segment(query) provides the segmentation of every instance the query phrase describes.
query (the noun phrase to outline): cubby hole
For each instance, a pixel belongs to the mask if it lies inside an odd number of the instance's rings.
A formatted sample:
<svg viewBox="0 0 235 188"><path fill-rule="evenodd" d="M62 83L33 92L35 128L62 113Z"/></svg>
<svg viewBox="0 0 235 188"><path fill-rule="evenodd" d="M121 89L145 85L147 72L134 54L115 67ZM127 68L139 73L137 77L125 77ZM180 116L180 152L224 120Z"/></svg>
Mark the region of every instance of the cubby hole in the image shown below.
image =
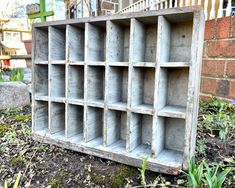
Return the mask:
<svg viewBox="0 0 235 188"><path fill-rule="evenodd" d="M35 52L34 58L35 62L48 61L48 27L41 27L39 28L35 27L34 30L34 38L35 42L33 43Z"/></svg>
<svg viewBox="0 0 235 188"><path fill-rule="evenodd" d="M71 65L67 68L69 68L68 75L68 96L69 98L78 99L83 99L84 97L84 66L72 65Z"/></svg>
<svg viewBox="0 0 235 188"><path fill-rule="evenodd" d="M108 22L109 42L109 49L107 49L108 52L109 62L128 62L129 60L130 32L130 19L122 19L124 20L110 21Z"/></svg>
<svg viewBox="0 0 235 188"><path fill-rule="evenodd" d="M146 108L153 108L155 84L155 70L154 68L140 67L135 67L134 69L132 83L132 97L131 95L132 101L132 107L140 107L145 109Z"/></svg>
<svg viewBox="0 0 235 188"><path fill-rule="evenodd" d="M83 111L83 106L76 105L70 104L68 104L68 108L67 115L68 113L67 118L68 116L67 123L66 135L67 137L76 136L74 135L79 136L82 138L83 138L83 123L84 123L83 119L83 115L84 109Z"/></svg>
<svg viewBox="0 0 235 188"><path fill-rule="evenodd" d="M87 123L85 139L87 143L88 142L96 140L100 141L100 144L102 144L103 134L103 123L104 113L102 108L90 107L88 107L87 110Z"/></svg>
<svg viewBox="0 0 235 188"><path fill-rule="evenodd" d="M87 77L88 81L87 82L87 100L90 101L103 102L104 98L105 80L105 67L103 66L88 66L88 70Z"/></svg>
<svg viewBox="0 0 235 188"><path fill-rule="evenodd" d="M129 150L131 151L137 149L138 151L138 147L140 147L144 146L147 148L148 148L146 155L149 155L152 142L152 131L153 117L150 115L134 113L132 113L131 116L130 124L129 137Z"/></svg>
<svg viewBox="0 0 235 188"><path fill-rule="evenodd" d="M191 48L192 40L193 24L193 20L192 16L184 17L181 18L183 19L175 19L172 15L170 16L161 17L162 20L161 25L162 23L161 29L162 27L161 34L161 52L160 54L161 58L161 62L190 62L191 60Z"/></svg>
<svg viewBox="0 0 235 188"><path fill-rule="evenodd" d="M161 162L161 160L166 161L166 160L170 162L181 162L184 149L185 129L185 120L183 119L174 118L162 117L158 117L157 124L156 144L157 143L155 150L156 152L156 156Z"/></svg>
<svg viewBox="0 0 235 188"><path fill-rule="evenodd" d="M108 102L115 105L122 106L126 107L127 105L128 87L128 67L118 67L110 66L109 71L109 76L108 83L109 81L108 92Z"/></svg>
<svg viewBox="0 0 235 188"><path fill-rule="evenodd" d="M52 61L55 60L65 60L65 51L66 47L65 43L66 39L66 29L65 25L60 25L62 26L50 26L49 29L49 38L50 50L49 48L50 54L50 58Z"/></svg>
<svg viewBox="0 0 235 188"><path fill-rule="evenodd" d="M68 36L67 40L68 44L68 60L71 61L84 61L84 57L85 45L84 47L85 41L85 24L75 24L73 25L67 25L68 35L66 36Z"/></svg>
<svg viewBox="0 0 235 188"><path fill-rule="evenodd" d="M35 92L35 96L48 96L48 65L36 64L34 66L34 76Z"/></svg>
<svg viewBox="0 0 235 188"><path fill-rule="evenodd" d="M51 77L50 75L51 83L51 97L65 97L65 65L51 65Z"/></svg>
<svg viewBox="0 0 235 188"><path fill-rule="evenodd" d="M62 133L65 134L65 104L63 103L51 102L50 121L51 122L50 125L50 133L52 134L60 132L64 132Z"/></svg>
<svg viewBox="0 0 235 188"><path fill-rule="evenodd" d="M189 68L160 68L159 81L159 87L158 108L159 110L168 111L171 113L176 114L180 112L184 112L185 114L188 97L188 84L189 72Z"/></svg>
<svg viewBox="0 0 235 188"><path fill-rule="evenodd" d="M133 49L132 60L135 62L156 62L156 58L157 40L157 26L158 22L157 17L147 17L143 18L133 19L132 22L133 22L132 27L134 27L133 32Z"/></svg>
<svg viewBox="0 0 235 188"><path fill-rule="evenodd" d="M93 23L87 23L86 27L87 41L86 48L87 46L87 61L105 61L106 47L106 22L97 22Z"/></svg>
<svg viewBox="0 0 235 188"><path fill-rule="evenodd" d="M34 125L33 130L35 131L48 130L48 102L44 101L35 101L34 104Z"/></svg>
<svg viewBox="0 0 235 188"><path fill-rule="evenodd" d="M108 146L114 144L115 146L115 148L124 149L125 151L126 145L127 126L127 113L123 111L109 110L108 109L107 115L106 134L106 145Z"/></svg>

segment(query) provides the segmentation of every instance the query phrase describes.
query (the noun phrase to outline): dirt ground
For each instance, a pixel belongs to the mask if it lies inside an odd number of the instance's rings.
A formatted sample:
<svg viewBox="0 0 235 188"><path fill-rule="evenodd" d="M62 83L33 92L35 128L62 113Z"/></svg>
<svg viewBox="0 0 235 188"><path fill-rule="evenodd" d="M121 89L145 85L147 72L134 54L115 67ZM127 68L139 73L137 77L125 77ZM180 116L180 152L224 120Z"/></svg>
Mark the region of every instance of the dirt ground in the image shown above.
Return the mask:
<svg viewBox="0 0 235 188"><path fill-rule="evenodd" d="M16 176L20 171L23 174L21 180L21 187L133 187L137 186L141 187L140 173L138 169L133 167L128 166L107 160L64 149L56 146L39 143L33 140L30 129L31 125L31 108L28 106L21 109L6 110L0 112L0 181L2 184L6 179L10 184L15 180ZM205 140L204 144L200 144L201 150L206 150L203 152L197 152L196 159L199 161L206 159L211 164L220 162L228 166L235 166L235 147L234 136L227 142L220 140L216 134L212 135L207 129L198 129L198 140ZM156 183L157 187L188 187L187 180L185 175L173 176L146 171L146 179L148 184ZM230 173L226 180L224 187L235 187L235 173ZM199 118L199 123L204 112L201 110Z"/></svg>

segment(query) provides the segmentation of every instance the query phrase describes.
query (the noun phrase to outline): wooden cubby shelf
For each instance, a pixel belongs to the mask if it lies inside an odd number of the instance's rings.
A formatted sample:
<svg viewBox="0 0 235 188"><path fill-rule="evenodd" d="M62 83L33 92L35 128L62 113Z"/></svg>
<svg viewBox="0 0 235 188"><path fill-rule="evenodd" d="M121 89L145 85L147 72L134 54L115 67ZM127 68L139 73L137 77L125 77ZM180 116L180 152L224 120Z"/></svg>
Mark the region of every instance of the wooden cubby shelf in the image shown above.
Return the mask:
<svg viewBox="0 0 235 188"><path fill-rule="evenodd" d="M203 11L198 7L169 9L158 11L149 11L130 14L114 15L108 17L104 16L51 22L33 24L33 90L32 94L33 134L34 139L76 151L104 158L129 165L141 167L143 157L148 157L147 164L147 169L158 172L178 175L181 169L187 169L187 160L193 156L195 149L198 104L200 83L200 70L202 55L204 24Z"/></svg>

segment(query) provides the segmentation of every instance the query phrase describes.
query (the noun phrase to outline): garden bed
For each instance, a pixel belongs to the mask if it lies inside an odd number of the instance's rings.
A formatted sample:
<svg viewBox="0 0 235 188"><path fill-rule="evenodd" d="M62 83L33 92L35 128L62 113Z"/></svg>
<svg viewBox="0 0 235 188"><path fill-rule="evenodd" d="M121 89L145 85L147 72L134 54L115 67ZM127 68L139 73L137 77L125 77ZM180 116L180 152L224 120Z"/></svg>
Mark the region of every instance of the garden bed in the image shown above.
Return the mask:
<svg viewBox="0 0 235 188"><path fill-rule="evenodd" d="M17 175L20 171L22 175L20 185L23 187L116 187L125 187L141 186L140 171L136 168L132 167L95 157L75 152L54 146L40 143L33 140L31 136L31 108L27 106L20 109L8 109L0 112L0 178L1 186L6 179L10 184L15 181ZM208 164L212 165L221 163L220 170L226 167L235 165L235 134L234 115L235 111L232 105L216 101L208 103L201 103L200 112L198 123L197 150L196 157L196 161L206 160ZM188 187L187 177L183 173L178 176L173 176L155 173L155 172L146 171L146 180L147 184L157 187ZM228 175L223 187L233 187L235 184L235 174L232 170Z"/></svg>

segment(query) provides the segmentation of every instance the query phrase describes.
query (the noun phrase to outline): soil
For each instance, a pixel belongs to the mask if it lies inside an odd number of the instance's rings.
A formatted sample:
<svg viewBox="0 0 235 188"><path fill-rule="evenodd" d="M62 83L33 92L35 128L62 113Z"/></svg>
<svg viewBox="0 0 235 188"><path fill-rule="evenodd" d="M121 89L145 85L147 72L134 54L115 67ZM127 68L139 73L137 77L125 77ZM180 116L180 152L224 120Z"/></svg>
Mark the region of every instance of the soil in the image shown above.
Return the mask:
<svg viewBox="0 0 235 188"><path fill-rule="evenodd" d="M1 186L6 179L11 186L19 172L23 174L21 178L20 187L78 187L128 187L141 186L140 173L137 168L132 167L96 157L76 152L51 145L39 143L33 140L30 133L31 121L31 107L27 106L15 111L4 111L0 112L0 178ZM234 165L235 150L235 146L232 141L225 143L216 136L209 134L207 130L198 129L198 139L205 138L206 142L204 154L197 154L196 159L200 161L206 158L210 164L221 162L225 165L229 166ZM188 187L185 175L173 176L155 173L156 172L146 171L146 176L147 184L156 183L158 187ZM234 172L228 176L224 187L235 187Z"/></svg>

